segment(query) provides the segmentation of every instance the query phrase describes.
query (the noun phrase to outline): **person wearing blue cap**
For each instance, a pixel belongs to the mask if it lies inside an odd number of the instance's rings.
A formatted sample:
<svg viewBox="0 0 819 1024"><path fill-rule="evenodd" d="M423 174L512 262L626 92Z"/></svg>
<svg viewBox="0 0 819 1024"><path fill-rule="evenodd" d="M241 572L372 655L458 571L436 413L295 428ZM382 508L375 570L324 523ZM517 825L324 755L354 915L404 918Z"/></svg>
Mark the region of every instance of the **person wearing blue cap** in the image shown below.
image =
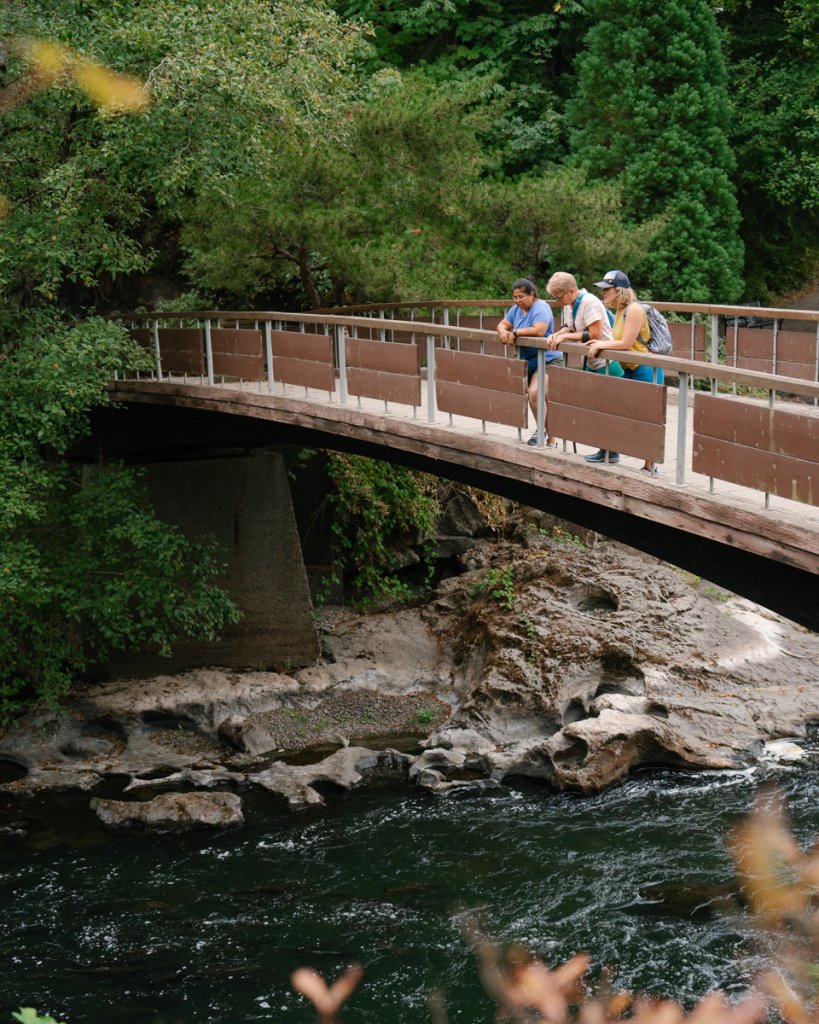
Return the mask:
<svg viewBox="0 0 819 1024"><path fill-rule="evenodd" d="M641 352L649 352L648 342L651 335L646 312L631 286L628 276L622 270L610 270L594 286L601 289L602 298L606 306L614 311L615 317L610 340L599 339L589 346L589 355L594 358L602 349L629 350ZM654 370L651 366L627 363L621 360L624 378L652 383L654 379ZM600 451L585 458L590 462L619 462L619 453ZM646 462L641 470L650 475L656 475L657 469L653 462ZM663 384L663 369L657 369L656 383Z"/></svg>

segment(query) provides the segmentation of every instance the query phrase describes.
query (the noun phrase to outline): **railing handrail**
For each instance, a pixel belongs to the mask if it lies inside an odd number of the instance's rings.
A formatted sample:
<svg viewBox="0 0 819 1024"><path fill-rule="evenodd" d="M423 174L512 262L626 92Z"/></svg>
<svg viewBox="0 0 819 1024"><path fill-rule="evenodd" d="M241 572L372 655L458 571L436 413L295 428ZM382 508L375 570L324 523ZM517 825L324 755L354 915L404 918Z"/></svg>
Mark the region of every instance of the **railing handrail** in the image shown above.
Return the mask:
<svg viewBox="0 0 819 1024"><path fill-rule="evenodd" d="M649 299L642 299L664 312L683 312L700 313L706 315L751 316L763 319L792 319L819 322L819 310L814 310L708 303L695 303ZM360 312L374 312L401 309L476 308L508 308L512 303L510 297L496 299L466 300L462 299L411 301L354 305L349 306L320 308L310 311L317 314L334 313L344 315ZM543 298L552 308L560 308L561 304L548 297Z"/></svg>
<svg viewBox="0 0 819 1024"><path fill-rule="evenodd" d="M312 310L308 313L301 313L277 311L207 311L131 313L109 315L106 319L127 319L167 317L244 319L263 318L301 320L312 323L311 317L338 316L349 316L359 312L389 311L398 309L481 308L508 308L512 303L508 297L496 300L442 300L414 301L325 308ZM819 310L814 310L720 304L707 304L653 300L649 303L664 312L684 312L765 319L785 319L810 321L819 323ZM548 298L547 303L554 308L560 308L560 304Z"/></svg>

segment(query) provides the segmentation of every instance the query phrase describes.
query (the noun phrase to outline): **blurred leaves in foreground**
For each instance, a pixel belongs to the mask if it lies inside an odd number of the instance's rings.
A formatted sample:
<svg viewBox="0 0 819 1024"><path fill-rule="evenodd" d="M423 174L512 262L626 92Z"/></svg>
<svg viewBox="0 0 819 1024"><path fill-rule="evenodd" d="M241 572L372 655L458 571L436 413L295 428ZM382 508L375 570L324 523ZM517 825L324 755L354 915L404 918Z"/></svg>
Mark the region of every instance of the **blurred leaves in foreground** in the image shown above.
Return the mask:
<svg viewBox="0 0 819 1024"><path fill-rule="evenodd" d="M49 87L74 84L102 111L109 114L143 111L149 103L149 90L138 78L113 71L104 65L81 55L73 49L53 41L23 38L12 38L9 48L28 65L27 73L10 86L0 91L0 114L12 108L36 93Z"/></svg>

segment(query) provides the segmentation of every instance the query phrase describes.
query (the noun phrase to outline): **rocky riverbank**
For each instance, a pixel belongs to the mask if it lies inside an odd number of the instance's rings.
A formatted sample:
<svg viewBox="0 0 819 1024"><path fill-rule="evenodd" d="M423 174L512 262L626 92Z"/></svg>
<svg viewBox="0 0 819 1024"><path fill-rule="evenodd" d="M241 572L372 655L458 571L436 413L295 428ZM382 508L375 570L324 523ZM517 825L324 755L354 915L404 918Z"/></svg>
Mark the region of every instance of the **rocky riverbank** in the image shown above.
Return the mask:
<svg viewBox="0 0 819 1024"><path fill-rule="evenodd" d="M324 657L315 665L297 672L226 672L215 669L89 686L69 702L66 714L43 723L32 717L0 737L1 793L17 802L46 789L85 789L102 821L162 827L240 823L239 801L205 791L262 787L281 796L292 809L320 804L329 788L357 786L375 773L392 773L433 792L497 787L507 778L525 776L586 793L601 791L641 765L669 765L689 769L727 769L752 764L772 741L803 736L810 721L819 718L819 637L741 599L614 543L568 532L534 515L524 518L507 541L481 540L461 556L465 572L442 582L427 606L361 617L344 608L325 609L319 617ZM93 799L93 791L112 778L123 781L119 800Z"/></svg>

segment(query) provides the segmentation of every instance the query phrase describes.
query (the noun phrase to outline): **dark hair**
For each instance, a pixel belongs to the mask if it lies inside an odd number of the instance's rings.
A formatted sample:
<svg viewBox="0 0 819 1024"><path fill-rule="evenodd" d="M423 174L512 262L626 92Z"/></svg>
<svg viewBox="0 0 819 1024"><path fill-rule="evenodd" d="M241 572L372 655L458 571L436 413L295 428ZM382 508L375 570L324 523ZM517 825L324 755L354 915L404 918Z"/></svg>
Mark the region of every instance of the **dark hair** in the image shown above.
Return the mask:
<svg viewBox="0 0 819 1024"><path fill-rule="evenodd" d="M519 278L512 284L512 291L521 290L527 294L533 294L537 297L537 288L531 280L527 278Z"/></svg>

